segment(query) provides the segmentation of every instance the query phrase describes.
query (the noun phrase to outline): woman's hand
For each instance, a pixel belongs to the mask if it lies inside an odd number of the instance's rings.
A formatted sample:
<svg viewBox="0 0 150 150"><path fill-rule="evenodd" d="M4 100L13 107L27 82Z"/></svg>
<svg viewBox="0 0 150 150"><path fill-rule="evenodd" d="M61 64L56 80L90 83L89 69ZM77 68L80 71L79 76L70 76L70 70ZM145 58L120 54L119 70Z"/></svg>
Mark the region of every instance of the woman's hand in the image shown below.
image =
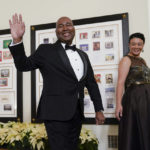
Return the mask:
<svg viewBox="0 0 150 150"><path fill-rule="evenodd" d="M12 16L12 20L9 20L10 29L13 40L14 45L15 44L21 42L24 34L25 32L25 25L23 21L22 22L22 17L21 13L19 16L16 14L15 14Z"/></svg>
<svg viewBox="0 0 150 150"><path fill-rule="evenodd" d="M123 113L123 108L121 104L119 105L117 105L116 108L115 114L116 118L120 121L121 118Z"/></svg>

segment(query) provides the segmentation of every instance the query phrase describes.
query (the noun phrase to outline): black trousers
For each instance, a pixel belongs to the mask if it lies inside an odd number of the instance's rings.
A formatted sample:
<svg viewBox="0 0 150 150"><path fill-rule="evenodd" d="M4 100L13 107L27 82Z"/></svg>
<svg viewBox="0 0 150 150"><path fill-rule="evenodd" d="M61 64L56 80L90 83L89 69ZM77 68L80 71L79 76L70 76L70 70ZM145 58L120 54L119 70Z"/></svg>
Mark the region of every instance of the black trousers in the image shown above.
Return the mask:
<svg viewBox="0 0 150 150"><path fill-rule="evenodd" d="M46 130L48 135L48 138L51 150L77 150L77 147L79 139L82 123L83 116L82 116L79 105L78 106L74 115L72 119L67 121L55 121L47 120L43 123L45 123Z"/></svg>

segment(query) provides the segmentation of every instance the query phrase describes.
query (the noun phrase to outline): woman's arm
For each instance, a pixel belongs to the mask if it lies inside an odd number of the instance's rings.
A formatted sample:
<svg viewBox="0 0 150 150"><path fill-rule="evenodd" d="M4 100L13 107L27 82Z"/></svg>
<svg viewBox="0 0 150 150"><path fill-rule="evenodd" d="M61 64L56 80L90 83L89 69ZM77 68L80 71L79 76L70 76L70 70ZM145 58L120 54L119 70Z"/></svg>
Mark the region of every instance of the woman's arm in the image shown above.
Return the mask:
<svg viewBox="0 0 150 150"><path fill-rule="evenodd" d="M122 96L123 94L125 81L129 72L129 71L131 64L131 60L126 56L127 57L123 57L119 64L118 73L118 79L116 93L116 110L115 114L117 119L120 120L120 117L122 117L122 114L123 110L121 102L122 102Z"/></svg>

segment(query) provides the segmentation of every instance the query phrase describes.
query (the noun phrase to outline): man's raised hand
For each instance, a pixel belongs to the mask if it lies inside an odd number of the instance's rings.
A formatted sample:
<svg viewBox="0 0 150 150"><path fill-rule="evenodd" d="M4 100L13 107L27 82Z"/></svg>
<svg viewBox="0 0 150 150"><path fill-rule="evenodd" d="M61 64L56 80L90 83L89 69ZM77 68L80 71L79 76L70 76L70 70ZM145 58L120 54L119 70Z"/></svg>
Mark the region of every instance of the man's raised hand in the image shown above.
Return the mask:
<svg viewBox="0 0 150 150"><path fill-rule="evenodd" d="M12 17L12 20L9 20L10 29L13 40L14 45L15 44L21 42L24 34L25 32L25 25L23 21L22 20L22 15L21 14L17 15L18 14L14 14Z"/></svg>

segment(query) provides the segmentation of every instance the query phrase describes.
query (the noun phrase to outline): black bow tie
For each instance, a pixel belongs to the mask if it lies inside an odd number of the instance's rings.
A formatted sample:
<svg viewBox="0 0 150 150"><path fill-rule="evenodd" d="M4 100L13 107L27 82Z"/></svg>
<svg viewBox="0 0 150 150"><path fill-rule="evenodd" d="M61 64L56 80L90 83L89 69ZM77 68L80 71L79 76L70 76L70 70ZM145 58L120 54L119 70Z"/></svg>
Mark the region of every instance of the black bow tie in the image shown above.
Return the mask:
<svg viewBox="0 0 150 150"><path fill-rule="evenodd" d="M71 46L67 45L65 45L65 50L69 50L70 49L74 51L76 51L76 45Z"/></svg>

